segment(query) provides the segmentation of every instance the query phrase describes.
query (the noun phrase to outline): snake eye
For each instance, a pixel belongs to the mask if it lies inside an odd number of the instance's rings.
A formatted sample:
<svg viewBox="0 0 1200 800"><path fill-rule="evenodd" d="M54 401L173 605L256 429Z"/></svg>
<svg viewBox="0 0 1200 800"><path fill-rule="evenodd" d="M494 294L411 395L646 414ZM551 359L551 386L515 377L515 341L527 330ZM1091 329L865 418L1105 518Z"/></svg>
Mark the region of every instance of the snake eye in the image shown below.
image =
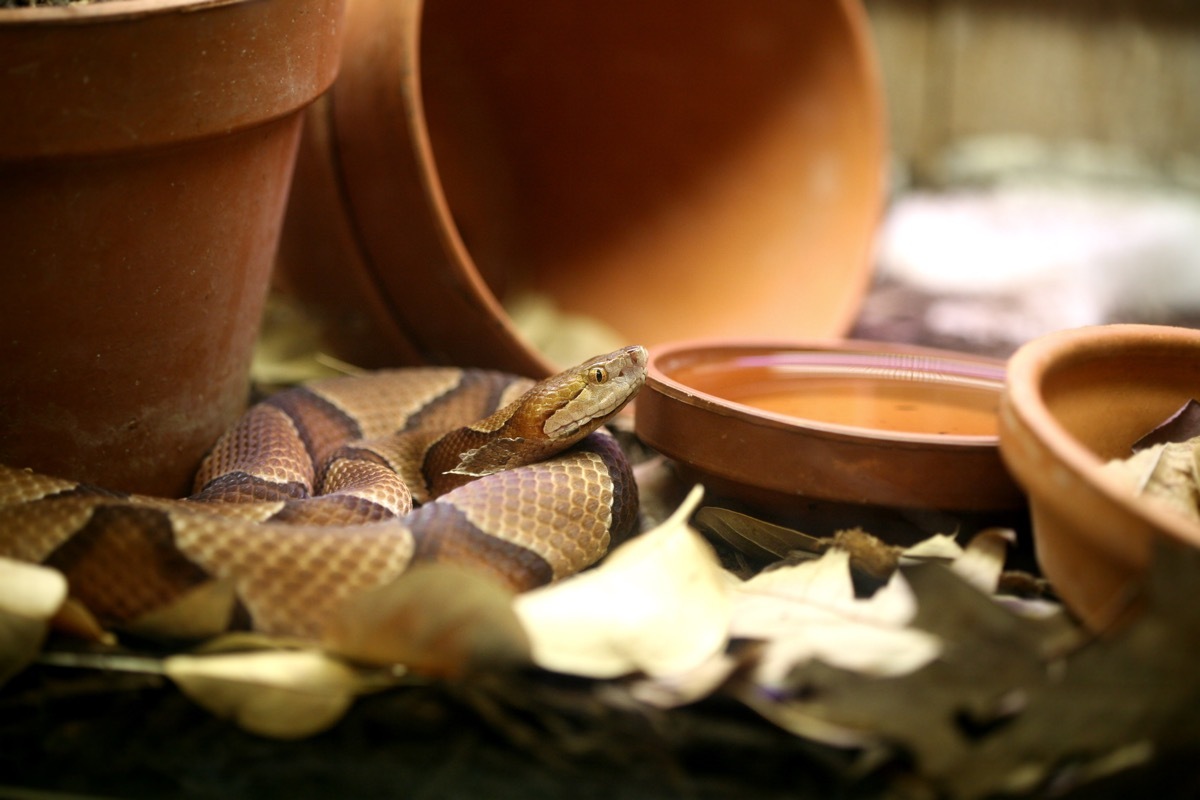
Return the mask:
<svg viewBox="0 0 1200 800"><path fill-rule="evenodd" d="M608 372L603 366L598 366L593 369L591 376L594 383L601 384L605 382L608 378Z"/></svg>

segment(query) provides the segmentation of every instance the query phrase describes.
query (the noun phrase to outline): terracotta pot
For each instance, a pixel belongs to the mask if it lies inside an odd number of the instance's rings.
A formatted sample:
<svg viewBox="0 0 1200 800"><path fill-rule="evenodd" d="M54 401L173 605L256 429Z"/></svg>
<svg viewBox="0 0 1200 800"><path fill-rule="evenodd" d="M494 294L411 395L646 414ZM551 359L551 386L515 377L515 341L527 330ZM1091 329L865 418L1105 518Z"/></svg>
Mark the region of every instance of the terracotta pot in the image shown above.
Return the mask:
<svg viewBox="0 0 1200 800"><path fill-rule="evenodd" d="M669 0L605 3L350 0L347 10L347 47L341 75L327 99L310 110L280 262L291 290L320 311L341 356L367 366L424 361L479 364L535 374L548 372L547 361L515 332L501 302L521 290L544 293L564 310L592 315L613 327L625 341L647 344L689 336L826 337L845 333L869 276L869 246L880 208L884 173L883 113L864 14L857 2L797 3L790 0Z"/></svg>
<svg viewBox="0 0 1200 800"><path fill-rule="evenodd" d="M1200 330L1141 325L1113 325L1072 330L1048 335L1023 346L1010 360L1000 422L1002 457L1029 495L1037 557L1041 567L1065 602L1097 630L1131 615L1137 608L1137 589L1151 557L1153 541L1163 539L1200 547L1200 525L1137 496L1100 467L1109 459L1129 457L1132 444L1200 393Z"/></svg>
<svg viewBox="0 0 1200 800"><path fill-rule="evenodd" d="M212 441L242 409L247 399L247 369L278 238L303 108L331 84L338 64L342 0L131 0L69 7L0 10L0 317L0 461L125 490L174 495L189 490L189 476Z"/></svg>

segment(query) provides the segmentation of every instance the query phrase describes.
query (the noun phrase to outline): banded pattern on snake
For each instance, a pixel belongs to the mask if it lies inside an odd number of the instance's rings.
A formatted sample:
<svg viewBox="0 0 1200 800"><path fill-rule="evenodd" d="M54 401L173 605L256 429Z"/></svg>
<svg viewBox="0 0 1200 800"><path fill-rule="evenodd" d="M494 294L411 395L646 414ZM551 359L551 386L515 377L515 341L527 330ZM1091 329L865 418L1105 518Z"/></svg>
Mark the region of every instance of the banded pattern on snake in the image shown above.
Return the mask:
<svg viewBox="0 0 1200 800"><path fill-rule="evenodd" d="M257 631L318 638L331 612L356 594L388 583L419 561L446 560L484 569L519 591L583 570L634 530L638 497L630 468L613 437L600 427L631 400L645 379L646 350L634 345L590 360L539 383L498 372L451 368L413 368L318 381L276 394L254 407L218 441L198 472L195 494L183 501L128 495L0 465L0 555L55 566L67 576L71 592L105 624L120 625L164 607L213 579L232 582L244 617Z"/></svg>

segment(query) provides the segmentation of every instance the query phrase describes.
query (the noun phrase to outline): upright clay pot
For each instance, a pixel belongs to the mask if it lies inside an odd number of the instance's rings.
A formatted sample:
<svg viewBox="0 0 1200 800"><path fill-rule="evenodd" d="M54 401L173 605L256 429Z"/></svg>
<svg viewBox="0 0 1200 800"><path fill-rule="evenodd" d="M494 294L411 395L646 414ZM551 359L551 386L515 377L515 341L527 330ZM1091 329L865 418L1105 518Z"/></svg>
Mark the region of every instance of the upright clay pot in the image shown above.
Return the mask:
<svg viewBox="0 0 1200 800"><path fill-rule="evenodd" d="M1200 548L1200 523L1146 496L1104 466L1109 460L1130 458L1134 444L1191 400L1200 398L1200 331L1169 326L1113 324L1056 331L1024 344L1009 360L1006 390L999 414L1001 455L1014 477L1028 494L1038 563L1062 600L1094 630L1101 631L1129 622L1146 607L1146 572L1156 557L1174 558L1179 547Z"/></svg>
<svg viewBox="0 0 1200 800"><path fill-rule="evenodd" d="M0 462L123 490L175 496L189 490L190 475L216 436L241 412L247 399L248 365L276 248L293 168L302 110L332 83L338 66L343 0L118 0L80 6L0 10L0 255Z"/></svg>
<svg viewBox="0 0 1200 800"><path fill-rule="evenodd" d="M822 338L846 333L869 277L869 250L883 195L885 141L882 102L865 17L858 1L798 2L794 0L614 0L608 3L456 0L348 0L346 55L334 89L310 110L281 250L280 272L295 294L319 312L340 355L364 366L429 361L491 366L538 374L551 368L514 328L503 303L518 292L542 293L561 308L607 322L623 340L651 345L672 339L698 337Z"/></svg>

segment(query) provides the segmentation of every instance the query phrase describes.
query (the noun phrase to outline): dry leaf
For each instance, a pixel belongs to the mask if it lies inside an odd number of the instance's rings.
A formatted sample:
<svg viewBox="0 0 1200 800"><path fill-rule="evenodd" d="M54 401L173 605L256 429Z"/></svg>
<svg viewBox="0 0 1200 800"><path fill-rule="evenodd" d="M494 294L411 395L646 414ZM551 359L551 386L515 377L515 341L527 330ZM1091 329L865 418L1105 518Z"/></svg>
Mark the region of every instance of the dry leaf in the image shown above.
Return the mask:
<svg viewBox="0 0 1200 800"><path fill-rule="evenodd" d="M51 620L51 628L57 633L77 639L98 644L111 645L116 644L117 640L115 635L105 629L89 608L75 598L69 596Z"/></svg>
<svg viewBox="0 0 1200 800"><path fill-rule="evenodd" d="M1134 443L1131 449L1136 452L1157 444L1176 442L1185 442L1191 439L1200 438L1200 402L1191 398L1169 417Z"/></svg>
<svg viewBox="0 0 1200 800"><path fill-rule="evenodd" d="M660 455L654 455L634 465L633 470L635 482L638 488L639 504L639 523L643 531L657 526L670 517L684 500L692 485L679 478L674 462Z"/></svg>
<svg viewBox="0 0 1200 800"><path fill-rule="evenodd" d="M858 527L837 531L833 538L833 545L849 554L854 566L870 577L883 581L893 574L899 562L902 551L899 547L886 543Z"/></svg>
<svg viewBox="0 0 1200 800"><path fill-rule="evenodd" d="M1146 498L1188 519L1200 522L1200 484L1197 480L1196 452L1200 445L1200 436L1186 442L1157 444L1139 451L1126 459L1116 459L1104 464L1104 470L1118 479L1134 495Z"/></svg>
<svg viewBox="0 0 1200 800"><path fill-rule="evenodd" d="M952 561L963 554L953 535L935 534L907 548L892 545L859 527L839 530L831 537L817 537L724 508L706 506L696 514L696 522L700 529L724 541L739 552L760 563L806 554L820 555L835 546L851 552L852 566L863 574L879 581L885 581L899 564L930 560Z"/></svg>
<svg viewBox="0 0 1200 800"><path fill-rule="evenodd" d="M696 524L703 530L710 532L725 541L737 550L761 561L773 560L785 557L796 550L815 554L824 552L829 544L816 537L724 508L706 507L699 510L696 515Z"/></svg>
<svg viewBox="0 0 1200 800"><path fill-rule="evenodd" d="M915 603L904 579L895 574L887 584L868 599L856 598L850 571L850 553L835 548L817 560L765 572L735 588L730 635L766 642L754 674L755 682L766 688L782 686L795 665L814 659L864 673L896 676L917 669L936 657L941 650L937 636L906 627L915 612Z"/></svg>
<svg viewBox="0 0 1200 800"><path fill-rule="evenodd" d="M313 650L314 646L311 640L286 637L245 630L229 631L200 643L189 650L191 655L227 654L231 653L294 650Z"/></svg>
<svg viewBox="0 0 1200 800"><path fill-rule="evenodd" d="M196 586L168 605L154 610L121 626L124 630L148 638L198 640L210 638L226 631L229 627L237 598L233 580L211 580Z"/></svg>
<svg viewBox="0 0 1200 800"><path fill-rule="evenodd" d="M67 597L67 583L65 577L56 570L0 557L0 684L4 683L34 660L40 651L49 627L50 620L59 612Z"/></svg>
<svg viewBox="0 0 1200 800"><path fill-rule="evenodd" d="M850 669L879 674L896 674L918 668L938 653L937 640L921 632L904 629L915 608L901 577L869 600L857 599L847 566L855 566L855 555L839 550L818 560L774 568L734 588L731 635L757 641L753 648L742 648L740 655L722 652L688 671L635 682L629 689L642 702L666 709L701 699L716 690L739 668L757 665L755 674L763 688L780 684L794 665L817 656ZM697 514L706 516L706 529L728 526L726 533L750 530L752 535L784 529L723 509L707 507ZM902 558L952 560L964 553L951 536L937 534L907 549L893 548ZM890 547L859 531L836 539L840 542L852 541L867 547ZM811 539L826 548L830 541Z"/></svg>
<svg viewBox="0 0 1200 800"><path fill-rule="evenodd" d="M799 735L839 746L877 747L896 745L912 758L919 774L932 781L936 796L983 796L1002 787L1031 763L1022 761L1028 753L1037 753L1039 767L1054 765L1070 745L1069 737L1043 730L1038 748L1020 752L987 751L991 761L986 760L980 743L1004 739L1024 716L1029 703L1028 690L1062 671L1050 668L1078 634L1062 620L1034 620L1018 617L941 565L925 564L903 571L919 605L911 626L934 633L942 643L942 654L920 669L897 676L871 677L813 660L794 670L784 691L764 692L750 684L739 687L739 696L766 717ZM976 781L976 792L959 793L960 781ZM1055 747L1046 747L1046 737L1061 739ZM1059 709L1059 726L1070 717ZM1081 699L1079 710L1085 711L1088 704Z"/></svg>
<svg viewBox="0 0 1200 800"><path fill-rule="evenodd" d="M640 702L658 708L674 708L692 703L708 697L718 690L736 671L752 659L721 651L687 670L652 678L647 677L631 682L628 687L631 696Z"/></svg>
<svg viewBox="0 0 1200 800"><path fill-rule="evenodd" d="M1016 542L1016 532L1009 529L1001 528L989 528L977 533L960 556L952 562L951 569L977 588L990 595L996 592L1006 559L1008 547Z"/></svg>
<svg viewBox="0 0 1200 800"><path fill-rule="evenodd" d="M947 534L935 534L904 549L901 555L901 563L905 564L921 561L946 561L951 562L962 556L963 548L958 544L955 536Z"/></svg>
<svg viewBox="0 0 1200 800"><path fill-rule="evenodd" d="M595 354L612 351L627 343L625 337L597 318L566 311L557 306L553 298L543 293L531 292L520 292L509 295L505 301L505 312L524 340L551 362L564 368L577 363Z"/></svg>
<svg viewBox="0 0 1200 800"><path fill-rule="evenodd" d="M1196 652L1200 652L1200 607L1195 602L1195 588L1200 577L1200 550L1163 540L1156 543L1145 586L1146 610L1126 626L1074 650L1025 689L1026 701L1020 713L970 750L951 775L952 787L961 795L978 796L987 792L1037 789L1060 765L1075 762L1059 786L1067 790L1072 779L1085 779L1087 770L1101 775L1128 759L1136 763L1158 750L1190 753L1200 744L1200 676L1195 667Z"/></svg>
<svg viewBox="0 0 1200 800"><path fill-rule="evenodd" d="M1200 522L1200 403L1192 398L1177 411L1133 444L1133 456L1125 459L1115 459L1105 464L1105 469L1136 495L1148 498L1190 520Z"/></svg>
<svg viewBox="0 0 1200 800"><path fill-rule="evenodd" d="M596 569L516 598L515 609L531 639L534 662L546 669L588 677L609 678L640 671L653 677L682 672L697 666L725 647L729 615L728 578L705 540L685 523L688 515L701 498L698 486L673 516L657 528L620 546Z"/></svg>
<svg viewBox="0 0 1200 800"><path fill-rule="evenodd" d="M1166 444L1154 469L1143 486L1140 494L1171 507L1179 514L1194 521L1200 522L1200 485L1196 480L1195 451L1200 445L1200 436L1187 442Z"/></svg>
<svg viewBox="0 0 1200 800"><path fill-rule="evenodd" d="M264 312L260 333L256 342L250 369L251 379L257 386L278 387L290 386L307 380L362 371L354 367L329 357L321 352L320 326L295 303L281 294L273 293L268 299Z"/></svg>
<svg viewBox="0 0 1200 800"><path fill-rule="evenodd" d="M168 657L163 662L164 672L195 702L218 716L232 720L245 730L268 737L283 739L302 738L327 729L340 720L357 695L368 688L351 667L322 653L314 651L266 651L212 655L181 655Z"/></svg>
<svg viewBox="0 0 1200 800"><path fill-rule="evenodd" d="M456 678L470 671L491 668L506 668L530 663L530 643L512 607L513 592L480 572L449 564L432 563L414 566L391 584L358 596L335 614L327 627L323 642L329 649L354 660L372 664L401 664L422 674Z"/></svg>

